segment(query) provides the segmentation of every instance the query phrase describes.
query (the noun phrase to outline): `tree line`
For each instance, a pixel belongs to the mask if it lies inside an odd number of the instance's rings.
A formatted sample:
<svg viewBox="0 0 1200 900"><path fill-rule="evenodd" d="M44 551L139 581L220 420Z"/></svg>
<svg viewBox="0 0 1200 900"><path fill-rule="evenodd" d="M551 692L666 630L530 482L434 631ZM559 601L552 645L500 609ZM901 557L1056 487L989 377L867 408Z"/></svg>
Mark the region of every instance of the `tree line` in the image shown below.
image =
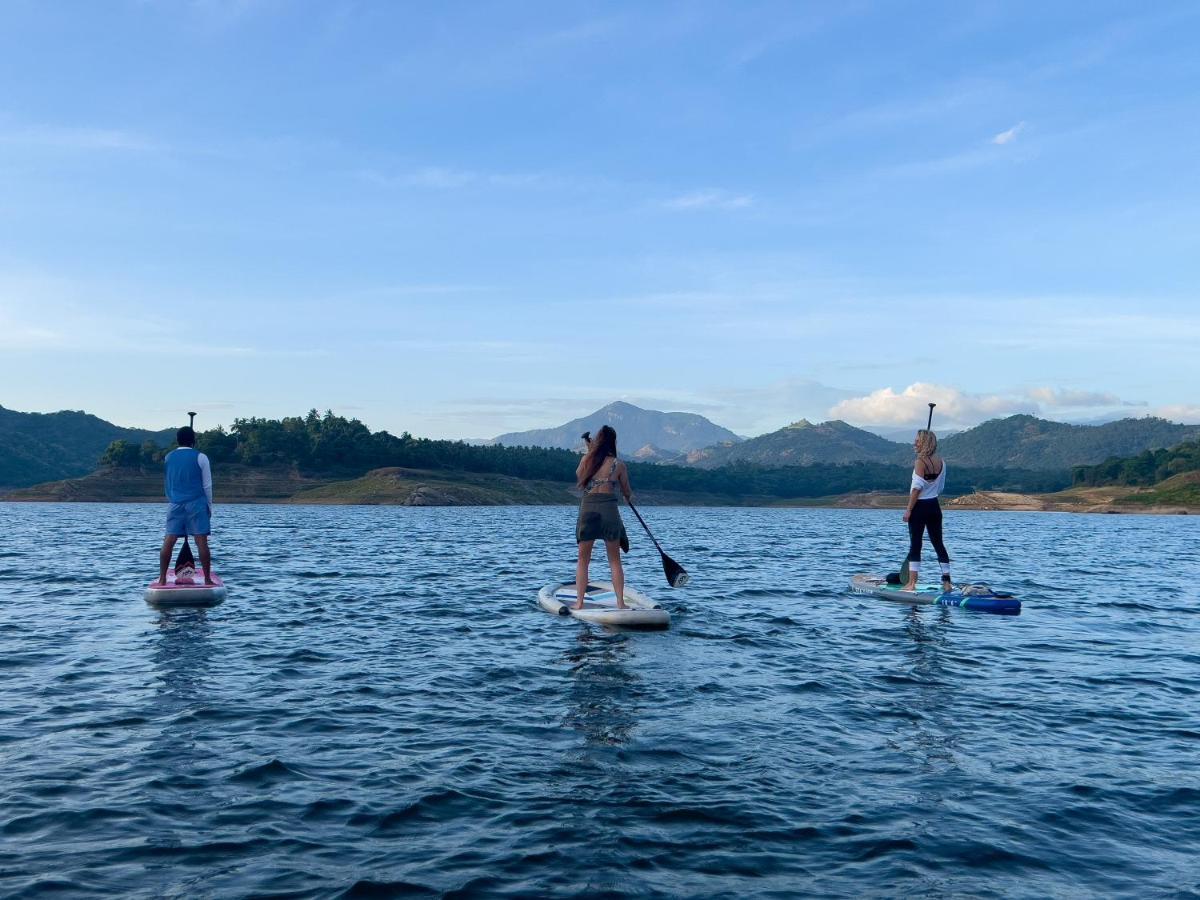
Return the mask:
<svg viewBox="0 0 1200 900"><path fill-rule="evenodd" d="M1072 470L1072 483L1077 486L1103 486L1108 485L1151 486L1180 473L1200 470L1200 441L1182 443L1169 449L1147 450L1135 456L1122 458L1113 457L1100 464L1085 466L1075 466Z"/></svg>
<svg viewBox="0 0 1200 900"><path fill-rule="evenodd" d="M252 467L289 466L307 473L360 475L372 469L387 467L489 473L566 483L573 482L579 455L570 451L537 447L477 446L458 441L417 438L406 432L396 437L386 431L372 432L361 421L312 410L304 417L236 419L228 431L221 427L197 433L196 447L217 464L234 463ZM638 489L741 497L807 498L866 491L906 491L909 479L907 466L865 462L834 465L770 467L739 463L711 469L629 462L631 478ZM1070 484L1068 472L1019 470L996 467L956 468L953 483L956 491L987 490L1042 492L1059 490ZM114 441L99 461L104 467L158 469L170 447Z"/></svg>

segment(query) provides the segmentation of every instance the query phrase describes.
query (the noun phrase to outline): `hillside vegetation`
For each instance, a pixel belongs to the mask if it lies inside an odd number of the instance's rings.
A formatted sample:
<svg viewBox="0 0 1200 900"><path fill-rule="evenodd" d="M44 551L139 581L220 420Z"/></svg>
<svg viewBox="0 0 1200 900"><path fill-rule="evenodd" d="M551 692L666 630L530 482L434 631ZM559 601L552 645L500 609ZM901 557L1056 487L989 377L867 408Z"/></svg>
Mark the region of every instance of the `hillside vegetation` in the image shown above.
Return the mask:
<svg viewBox="0 0 1200 900"><path fill-rule="evenodd" d="M941 441L943 456L958 465L977 466L1007 466L1038 469L1067 469L1073 466L1099 463L1111 457L1127 456L1200 438L1200 426L1181 425L1153 417L1124 419L1099 425L1074 425L1049 421L1026 415L1014 415L1007 418L992 420Z"/></svg>
<svg viewBox="0 0 1200 900"><path fill-rule="evenodd" d="M25 486L47 481L79 476L93 471L100 456L113 440L123 440L136 447L147 441L157 444L164 444L174 439L174 431L153 432L139 429L122 428L81 411L64 411L46 414L17 412L0 406L0 488Z"/></svg>
<svg viewBox="0 0 1200 900"><path fill-rule="evenodd" d="M290 472L294 478L320 480L309 500L337 502L335 496L388 497L385 502L401 502L411 479L400 470L444 474L436 479L498 492L510 498L528 493L528 502L550 502L540 487L535 490L528 482L556 485L555 494L571 487L579 457L570 451L525 447L479 446L370 431L362 422L312 411L306 416L281 419L238 419L229 433L220 428L199 433L196 445L213 460L219 492L224 471ZM638 492L664 495L763 500L825 497L853 492L890 491L904 493L910 480L908 466L861 462L838 465L764 467L742 463L710 469L629 462L631 478ZM103 470L88 483L96 487L115 484L116 473L126 473L132 485L154 484L152 497L161 494L161 461L167 449L116 441L103 453ZM1068 472L1037 472L995 468L955 469L952 492L982 489L1029 491L1057 490L1069 484ZM74 492L82 500L83 485L45 486L56 497ZM280 489L290 498L305 489L296 485ZM484 483L475 478L481 475L497 476ZM20 495L32 500L34 491Z"/></svg>
<svg viewBox="0 0 1200 900"><path fill-rule="evenodd" d="M1189 441L1170 448L1143 452L1134 456L1111 458L1097 465L1075 467L1072 472L1072 484L1083 487L1118 486L1151 488L1130 493L1128 502L1146 505L1200 505L1200 441Z"/></svg>
<svg viewBox="0 0 1200 900"><path fill-rule="evenodd" d="M840 421L831 421L815 424L803 419L777 431L741 442L708 448L687 454L687 463L704 468L713 468L734 463L745 463L768 467L824 465L858 462L890 463L901 466L912 459L911 448Z"/></svg>

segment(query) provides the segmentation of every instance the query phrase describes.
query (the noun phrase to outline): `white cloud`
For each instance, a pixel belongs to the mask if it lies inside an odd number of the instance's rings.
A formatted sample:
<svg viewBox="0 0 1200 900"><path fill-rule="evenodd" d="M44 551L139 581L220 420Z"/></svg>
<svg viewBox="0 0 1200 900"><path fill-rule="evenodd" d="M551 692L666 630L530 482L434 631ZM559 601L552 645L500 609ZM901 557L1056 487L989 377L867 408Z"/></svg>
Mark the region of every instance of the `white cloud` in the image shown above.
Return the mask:
<svg viewBox="0 0 1200 900"><path fill-rule="evenodd" d="M1059 420L1076 420L1083 414L1103 410L1113 411L1116 417L1129 414L1129 407L1146 407L1144 402L1124 400L1115 394L1040 386L993 393L969 393L950 386L915 382L898 392L887 386L866 395L844 400L830 409L829 415L856 424L888 426L914 425L926 420L929 402L936 402L935 419L947 426L958 428L970 427L988 419L1018 414L1033 414Z"/></svg>
<svg viewBox="0 0 1200 900"><path fill-rule="evenodd" d="M1007 130L996 134L990 141L996 145L1005 145L1013 142L1024 129L1026 123L1023 120Z"/></svg>
<svg viewBox="0 0 1200 900"><path fill-rule="evenodd" d="M925 383L914 383L898 392L889 387L878 389L865 396L843 400L832 407L829 412L830 417L861 424L922 426L927 419L929 401L938 404L934 414L942 422L959 427L989 419L1020 413L1032 413L1037 411L1036 403L1028 399L1003 395L969 394L952 387Z"/></svg>
<svg viewBox="0 0 1200 900"><path fill-rule="evenodd" d="M740 194L718 189L707 189L687 193L665 201L662 205L668 209L680 211L718 210L727 211L746 208L752 205L754 201L750 194Z"/></svg>

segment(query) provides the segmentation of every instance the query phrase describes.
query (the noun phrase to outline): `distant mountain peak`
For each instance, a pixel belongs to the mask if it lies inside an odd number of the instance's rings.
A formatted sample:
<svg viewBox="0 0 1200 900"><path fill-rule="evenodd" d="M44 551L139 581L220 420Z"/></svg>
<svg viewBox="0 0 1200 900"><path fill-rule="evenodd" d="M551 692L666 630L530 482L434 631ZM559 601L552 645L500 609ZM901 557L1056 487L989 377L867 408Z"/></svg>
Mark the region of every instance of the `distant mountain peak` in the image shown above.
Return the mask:
<svg viewBox="0 0 1200 900"><path fill-rule="evenodd" d="M616 400L589 414L557 427L502 434L495 439L495 443L512 446L535 446L570 449L580 449L580 434L585 431L594 432L607 423L612 425L618 432L618 447L623 454L630 454L629 448L635 448L646 457L645 448L651 447L659 457L688 452L716 444L741 441L736 434L695 413L671 412L644 409L626 401Z"/></svg>

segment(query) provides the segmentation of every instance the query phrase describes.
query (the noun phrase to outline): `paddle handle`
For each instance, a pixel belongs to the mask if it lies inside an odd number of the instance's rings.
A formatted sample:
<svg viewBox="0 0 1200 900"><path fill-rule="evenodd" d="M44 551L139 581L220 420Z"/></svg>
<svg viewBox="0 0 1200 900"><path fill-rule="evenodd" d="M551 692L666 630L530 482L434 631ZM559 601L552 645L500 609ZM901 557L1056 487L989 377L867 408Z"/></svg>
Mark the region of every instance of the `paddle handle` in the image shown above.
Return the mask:
<svg viewBox="0 0 1200 900"><path fill-rule="evenodd" d="M932 402L928 403L929 411L927 423L927 431L931 429L931 424L934 407L937 405Z"/></svg>

